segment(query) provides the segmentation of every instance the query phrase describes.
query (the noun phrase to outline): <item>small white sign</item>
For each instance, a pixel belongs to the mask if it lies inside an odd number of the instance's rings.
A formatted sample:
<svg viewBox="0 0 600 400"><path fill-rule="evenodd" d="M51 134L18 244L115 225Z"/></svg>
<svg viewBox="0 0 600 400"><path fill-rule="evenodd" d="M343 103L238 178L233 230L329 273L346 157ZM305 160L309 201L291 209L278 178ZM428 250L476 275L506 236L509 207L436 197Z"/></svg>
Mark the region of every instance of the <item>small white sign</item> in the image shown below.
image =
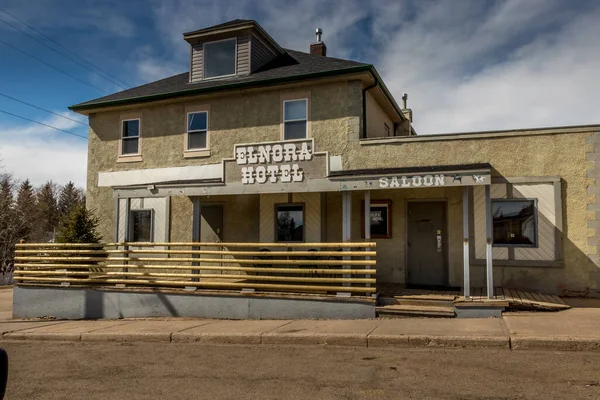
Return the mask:
<svg viewBox="0 0 600 400"><path fill-rule="evenodd" d="M379 188L403 188L416 187L445 186L445 177L442 173L438 175L426 175L422 176L418 175L410 177L405 176L395 177L381 177L379 180Z"/></svg>

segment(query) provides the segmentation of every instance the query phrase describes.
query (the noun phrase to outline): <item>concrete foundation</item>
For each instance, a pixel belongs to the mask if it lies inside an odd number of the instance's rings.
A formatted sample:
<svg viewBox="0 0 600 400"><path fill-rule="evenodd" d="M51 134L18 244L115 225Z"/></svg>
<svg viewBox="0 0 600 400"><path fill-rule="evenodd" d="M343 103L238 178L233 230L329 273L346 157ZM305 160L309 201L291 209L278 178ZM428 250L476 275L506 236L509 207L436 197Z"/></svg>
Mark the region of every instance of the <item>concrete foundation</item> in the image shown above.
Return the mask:
<svg viewBox="0 0 600 400"><path fill-rule="evenodd" d="M118 291L80 288L30 287L15 287L13 301L13 318L24 318L53 317L59 319L96 319L105 318L109 319L139 317L188 317L230 319L357 319L376 318L375 302L360 301L324 300L297 298L254 297L239 295L209 295L181 293Z"/></svg>

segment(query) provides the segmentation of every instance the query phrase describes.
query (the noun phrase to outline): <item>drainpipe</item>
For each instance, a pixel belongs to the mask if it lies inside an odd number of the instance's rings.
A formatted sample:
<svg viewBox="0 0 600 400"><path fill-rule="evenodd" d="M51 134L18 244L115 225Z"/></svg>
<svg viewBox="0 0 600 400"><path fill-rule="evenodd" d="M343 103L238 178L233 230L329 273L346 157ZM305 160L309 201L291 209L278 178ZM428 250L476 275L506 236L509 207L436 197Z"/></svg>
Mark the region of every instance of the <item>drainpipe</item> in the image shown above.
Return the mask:
<svg viewBox="0 0 600 400"><path fill-rule="evenodd" d="M376 87L379 83L376 79L373 85L367 87L362 90L363 113L363 133L362 138L366 138L367 136L367 120L366 113L366 92L371 89Z"/></svg>

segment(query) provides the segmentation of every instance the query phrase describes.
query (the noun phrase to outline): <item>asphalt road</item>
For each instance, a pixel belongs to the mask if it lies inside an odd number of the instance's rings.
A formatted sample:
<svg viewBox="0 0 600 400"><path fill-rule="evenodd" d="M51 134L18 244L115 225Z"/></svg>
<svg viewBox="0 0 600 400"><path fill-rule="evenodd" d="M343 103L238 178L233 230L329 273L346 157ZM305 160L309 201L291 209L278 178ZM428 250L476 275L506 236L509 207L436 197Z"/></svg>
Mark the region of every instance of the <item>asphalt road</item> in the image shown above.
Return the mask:
<svg viewBox="0 0 600 400"><path fill-rule="evenodd" d="M195 344L18 342L5 342L0 344L9 351L10 369L7 399L20 399L245 399L400 399L404 398L463 399L600 399L600 353L472 350L386 349L360 348L248 346L208 346Z"/></svg>

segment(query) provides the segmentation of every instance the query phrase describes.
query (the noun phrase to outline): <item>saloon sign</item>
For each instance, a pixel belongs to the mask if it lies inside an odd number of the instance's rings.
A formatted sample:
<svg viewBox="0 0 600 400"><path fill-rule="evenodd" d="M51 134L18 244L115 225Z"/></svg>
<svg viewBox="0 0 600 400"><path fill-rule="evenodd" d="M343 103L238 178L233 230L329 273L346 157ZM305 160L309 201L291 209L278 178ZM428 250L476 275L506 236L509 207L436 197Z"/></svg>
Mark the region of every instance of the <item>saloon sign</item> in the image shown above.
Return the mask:
<svg viewBox="0 0 600 400"><path fill-rule="evenodd" d="M275 183L302 182L305 178L304 170L299 166L299 162L308 161L313 160L313 149L310 142L304 141L302 142L293 142L240 146L236 146L235 151L235 159L237 164L241 166L241 182L244 184L254 184Z"/></svg>

